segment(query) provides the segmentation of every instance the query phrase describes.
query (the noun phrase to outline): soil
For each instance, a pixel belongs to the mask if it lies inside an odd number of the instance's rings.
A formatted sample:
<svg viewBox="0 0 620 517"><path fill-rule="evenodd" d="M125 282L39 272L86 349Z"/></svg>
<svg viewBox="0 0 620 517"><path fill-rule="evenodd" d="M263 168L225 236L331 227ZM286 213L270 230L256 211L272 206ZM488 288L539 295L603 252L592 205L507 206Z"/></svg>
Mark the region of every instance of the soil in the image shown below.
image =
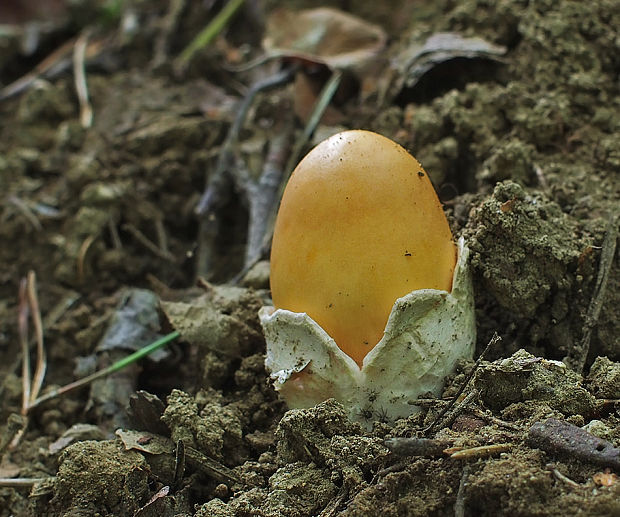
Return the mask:
<svg viewBox="0 0 620 517"><path fill-rule="evenodd" d="M364 128L389 136L415 154L429 174L443 202L455 237L464 236L472 254L478 335L476 358L496 332L501 338L478 365L464 360L448 378L442 398L417 401L422 410L406 419L385 423L378 413L371 431L348 419L346 410L332 399L308 409L287 410L264 368L265 344L257 313L269 301L267 252L254 264L245 245L269 219L256 210L261 174L270 164L284 162L299 138L318 90L330 76L333 63L317 60L254 99L232 148L228 136L247 90L300 60L280 57L236 71L260 56L266 16L285 2L246 2L226 28L183 67L177 58L224 2L136 2L55 2L52 13L35 1L2 7L0 22L38 33L35 46L26 51L27 30L0 32L0 87L28 75L46 57L59 65L0 101L0 454L0 516L123 515L206 516L620 516L620 272L616 245L620 191L619 11L615 0L348 2L326 3L383 28L386 40L374 60L349 66L329 108L304 149L343 128ZM27 412L23 410L20 316L27 315L19 284L33 270L48 360L42 394L108 365L169 332L180 331L180 338L155 354L85 388L54 397ZM457 44L420 74L398 65L411 49L439 32L480 39L497 51L467 53ZM93 124L82 122L72 63L75 45L66 54L53 53L73 37L88 35L85 71ZM599 444L584 451L558 449L532 439L533 425L551 418L570 424L573 442ZM476 373L453 410L440 414L474 369ZM396 437L420 446L413 454L392 446ZM207 184L211 197L205 214L195 212ZM315 7L314 2L286 2L295 9ZM223 176L217 164L224 156L231 160ZM33 337L30 362L37 361Z"/></svg>

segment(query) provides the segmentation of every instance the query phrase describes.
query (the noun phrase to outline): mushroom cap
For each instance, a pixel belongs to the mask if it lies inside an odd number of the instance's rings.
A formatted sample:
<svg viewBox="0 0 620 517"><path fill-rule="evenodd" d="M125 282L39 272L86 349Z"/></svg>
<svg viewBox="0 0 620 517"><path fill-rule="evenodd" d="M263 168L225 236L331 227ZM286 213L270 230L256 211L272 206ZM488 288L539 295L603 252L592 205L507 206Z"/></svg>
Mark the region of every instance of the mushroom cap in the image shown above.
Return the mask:
<svg viewBox="0 0 620 517"><path fill-rule="evenodd" d="M294 312L305 312L333 338L339 347L361 367L364 357L381 339L391 310L396 300L412 291L426 288L450 291L456 259L456 250L447 220L430 180L418 161L399 145L386 137L368 131L353 130L339 133L322 142L309 152L293 172L284 193L275 225L271 256L271 287L274 306Z"/></svg>

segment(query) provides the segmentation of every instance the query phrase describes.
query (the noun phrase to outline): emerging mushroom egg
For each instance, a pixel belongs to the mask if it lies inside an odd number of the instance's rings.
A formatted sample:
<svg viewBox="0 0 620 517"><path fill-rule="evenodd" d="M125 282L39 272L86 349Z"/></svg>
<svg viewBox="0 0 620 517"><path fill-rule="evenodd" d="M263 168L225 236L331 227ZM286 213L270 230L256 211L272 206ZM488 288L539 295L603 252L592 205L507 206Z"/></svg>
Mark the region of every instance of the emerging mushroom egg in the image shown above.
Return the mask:
<svg viewBox="0 0 620 517"><path fill-rule="evenodd" d="M475 339L474 303L467 248L462 238L455 247L444 212L429 179L419 163L397 143L372 132L356 130L336 134L313 149L295 169L286 188L275 225L271 259L271 284L274 307L263 307L259 313L267 345L266 366L289 407L308 407L332 397L343 403L352 418L367 423L378 417L394 420L417 410L409 401L424 393L440 394L445 376L452 372L458 359L472 356Z"/></svg>

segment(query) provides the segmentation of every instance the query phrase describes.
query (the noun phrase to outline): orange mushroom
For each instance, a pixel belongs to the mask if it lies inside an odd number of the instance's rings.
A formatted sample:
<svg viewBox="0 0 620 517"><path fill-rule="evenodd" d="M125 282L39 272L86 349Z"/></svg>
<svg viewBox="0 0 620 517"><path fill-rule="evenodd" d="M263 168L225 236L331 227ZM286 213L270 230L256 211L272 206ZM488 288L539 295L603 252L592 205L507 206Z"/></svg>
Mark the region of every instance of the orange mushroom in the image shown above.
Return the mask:
<svg viewBox="0 0 620 517"><path fill-rule="evenodd" d="M361 367L365 356L380 341L395 300L415 290L426 289L451 290L456 252L449 226L431 182L419 162L398 144L385 137L369 131L353 130L336 134L316 146L296 167L285 190L275 225L271 257L271 287L274 306L294 312L305 312L331 336L339 347Z"/></svg>

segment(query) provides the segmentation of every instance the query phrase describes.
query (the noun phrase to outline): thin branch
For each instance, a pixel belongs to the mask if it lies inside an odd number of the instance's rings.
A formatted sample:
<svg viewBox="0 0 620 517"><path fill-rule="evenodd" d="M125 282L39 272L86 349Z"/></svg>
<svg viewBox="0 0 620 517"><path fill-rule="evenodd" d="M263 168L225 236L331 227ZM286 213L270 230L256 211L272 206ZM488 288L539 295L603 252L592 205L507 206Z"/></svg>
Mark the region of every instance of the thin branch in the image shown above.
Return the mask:
<svg viewBox="0 0 620 517"><path fill-rule="evenodd" d="M82 284L84 280L85 276L85 261L86 255L90 247L96 239L97 235L88 235L85 239L80 246L78 253L76 262L77 276L78 283Z"/></svg>
<svg viewBox="0 0 620 517"><path fill-rule="evenodd" d="M194 468L194 469L199 470L215 480L223 483L232 484L239 482L239 475L233 470L196 449L186 446L185 449L186 462Z"/></svg>
<svg viewBox="0 0 620 517"><path fill-rule="evenodd" d="M14 449L19 443L26 430L29 422L28 417L32 402L40 392L44 379L47 365L43 339L43 328L36 289L36 276L34 271L29 271L27 278L21 280L19 292L19 303L18 324L20 343L22 355L22 401L21 414L23 418L22 428L14 435L9 445L9 449ZM34 380L31 375L30 354L30 349L28 335L28 318L32 318L35 334L37 357L35 369Z"/></svg>
<svg viewBox="0 0 620 517"><path fill-rule="evenodd" d="M54 68L61 66L65 66L67 56L71 51L75 43L75 37L64 43L42 61L30 72L4 87L0 91L0 101L4 100L20 93L30 87L39 77L48 75Z"/></svg>
<svg viewBox="0 0 620 517"><path fill-rule="evenodd" d="M318 517L332 517L336 516L339 512L340 508L349 496L349 490L344 487L340 489L340 493L330 501L326 507L322 510Z"/></svg>
<svg viewBox="0 0 620 517"><path fill-rule="evenodd" d="M200 216L200 225L196 272L197 276L208 277L214 261L215 243L219 230L219 221L215 212L226 203L231 190L231 170L235 161L235 150L241 129L246 119L249 109L258 93L285 84L291 80L298 67L290 67L254 84L250 89L240 105L234 120L230 127L226 138L220 150L215 168L209 175L206 187L195 209L195 213Z"/></svg>
<svg viewBox="0 0 620 517"><path fill-rule="evenodd" d="M574 357L568 360L572 363L574 371L582 372L585 366L590 347L592 332L598 321L603 304L616 249L618 234L618 215L614 213L609 218L602 247L598 273L593 294L588 308L583 329L582 339L578 347L573 348Z"/></svg>
<svg viewBox="0 0 620 517"><path fill-rule="evenodd" d="M448 441L418 437L394 437L385 439L385 446L395 455L401 457L411 456L424 457L440 457L444 455L444 451L450 444Z"/></svg>
<svg viewBox="0 0 620 517"><path fill-rule="evenodd" d="M154 222L159 248L163 253L172 256L169 250L167 235L163 221L161 217L157 217Z"/></svg>
<svg viewBox="0 0 620 517"><path fill-rule="evenodd" d="M478 397L479 393L476 389L471 390L457 405L449 403L448 407L448 411L444 412L441 417L436 419L429 427L431 429L438 427L448 427L452 425L458 416L466 410L471 402ZM458 400L457 396L452 400Z"/></svg>
<svg viewBox="0 0 620 517"><path fill-rule="evenodd" d="M28 339L28 321L30 309L28 303L28 299L27 278L22 278L20 282L19 291L18 328L22 359L22 401L21 414L25 416L27 414L30 397L31 387L30 357Z"/></svg>
<svg viewBox="0 0 620 517"><path fill-rule="evenodd" d="M501 337L496 333L495 333L478 358L472 369L456 394L450 402L440 413L431 425L423 431L426 436L431 433L446 414L455 404L473 377L485 355L491 347L501 341Z"/></svg>
<svg viewBox="0 0 620 517"><path fill-rule="evenodd" d="M456 450L453 452L448 449L446 452L450 454L450 459L461 460L470 460L484 458L505 452L513 448L513 445L508 443L501 444L492 444L462 449Z"/></svg>
<svg viewBox="0 0 620 517"><path fill-rule="evenodd" d="M557 480L567 484L573 488L581 488L581 486L577 483L563 474L552 464L547 464L546 469L550 471Z"/></svg>
<svg viewBox="0 0 620 517"><path fill-rule="evenodd" d="M0 486L6 487L17 488L30 488L39 483L45 482L49 480L53 480L55 477L45 477L43 478L0 478Z"/></svg>
<svg viewBox="0 0 620 517"><path fill-rule="evenodd" d="M16 196L12 195L7 197L7 201L15 206L19 211L28 221L33 227L36 231L40 231L44 228L41 223L35 214L29 206L21 199Z"/></svg>
<svg viewBox="0 0 620 517"><path fill-rule="evenodd" d="M331 101L342 79L342 71L335 71L323 88L315 105L312 113L302 133L295 143L291 153L284 169L284 174L281 178L277 196L273 199L269 216L266 226L263 232L263 236L260 248L253 252L251 257L248 253L244 267L233 279L231 283L236 284L241 281L251 268L269 252L278 209L287 183L290 176L299 159L300 154L310 139L322 117L327 107Z"/></svg>
<svg viewBox="0 0 620 517"><path fill-rule="evenodd" d="M11 97L17 95L31 87L41 77L50 79L71 68L71 54L74 50L77 38L71 38L65 42L38 64L37 64L33 70L9 84L0 90L0 102ZM112 36L89 42L85 51L85 59L91 59L99 55L101 51L108 48L113 37Z"/></svg>
<svg viewBox="0 0 620 517"><path fill-rule="evenodd" d="M31 392L30 391L28 402L28 410L30 408L32 401L36 399L39 394L44 381L47 367L46 353L44 346L43 328L39 306L36 285L36 274L31 270L28 274L27 286L28 284L28 300L30 308L31 317L33 322L35 333L37 349L37 359Z"/></svg>
<svg viewBox="0 0 620 517"><path fill-rule="evenodd" d="M259 182L251 181L248 185L249 213L249 219L247 245L246 250L245 265L254 263L256 257L261 255L262 244L266 233L274 205L277 201L277 194L285 168L285 163L289 145L290 131L286 128L273 136L270 141L268 153Z"/></svg>
<svg viewBox="0 0 620 517"><path fill-rule="evenodd" d="M116 250L120 250L124 247L120 238L116 224L118 223L112 219L108 219L108 228L113 247Z"/></svg>
<svg viewBox="0 0 620 517"><path fill-rule="evenodd" d="M88 30L78 37L73 50L73 67L75 86L80 108L80 122L83 128L91 128L93 120L93 111L89 99L88 88L85 69L85 60L86 50L88 43Z"/></svg>
<svg viewBox="0 0 620 517"><path fill-rule="evenodd" d="M11 413L8 417L5 425L0 436L0 459L8 448L13 450L14 444L17 445L28 423L28 418L27 416L15 413Z"/></svg>
<svg viewBox="0 0 620 517"><path fill-rule="evenodd" d="M170 44L171 39L177 34L181 16L187 5L187 0L171 0L168 4L167 12L161 21L161 28L155 38L153 58L151 64L151 68L155 69L161 66L167 61Z"/></svg>
<svg viewBox="0 0 620 517"><path fill-rule="evenodd" d="M336 70L324 86L315 105L312 113L301 135L295 143L285 168L285 173L281 181L280 187L276 201L273 206L269 223L262 246L262 251L261 255L266 255L270 249L277 213L285 188L292 173L299 160L302 151L309 141L339 86L342 78L342 71Z"/></svg>
<svg viewBox="0 0 620 517"><path fill-rule="evenodd" d="M463 469L460 481L455 504L454 507L454 517L464 517L466 508L465 502L466 498L466 489L467 483L470 473L470 466L466 465Z"/></svg>
<svg viewBox="0 0 620 517"><path fill-rule="evenodd" d="M487 422L507 429L512 431L519 432L523 429L519 426L511 423L500 419L492 415L486 413L482 410L478 408L471 408L467 411L475 416Z"/></svg>
<svg viewBox="0 0 620 517"><path fill-rule="evenodd" d="M263 80L256 82L250 89L238 108L235 118L229 129L226 139L222 145L214 171L210 174L208 184L195 209L196 214L202 215L221 205L223 201L223 194L229 179L227 174L234 161L234 148L237 143L241 129L246 119L249 109L258 93L283 85L290 81L297 69L295 66L283 70Z"/></svg>
<svg viewBox="0 0 620 517"><path fill-rule="evenodd" d="M176 262L176 258L173 254L166 250L164 250L159 247L144 235L140 230L130 223L127 223L123 225L122 229L126 231L132 235L136 240L158 257L168 261L174 263Z"/></svg>

